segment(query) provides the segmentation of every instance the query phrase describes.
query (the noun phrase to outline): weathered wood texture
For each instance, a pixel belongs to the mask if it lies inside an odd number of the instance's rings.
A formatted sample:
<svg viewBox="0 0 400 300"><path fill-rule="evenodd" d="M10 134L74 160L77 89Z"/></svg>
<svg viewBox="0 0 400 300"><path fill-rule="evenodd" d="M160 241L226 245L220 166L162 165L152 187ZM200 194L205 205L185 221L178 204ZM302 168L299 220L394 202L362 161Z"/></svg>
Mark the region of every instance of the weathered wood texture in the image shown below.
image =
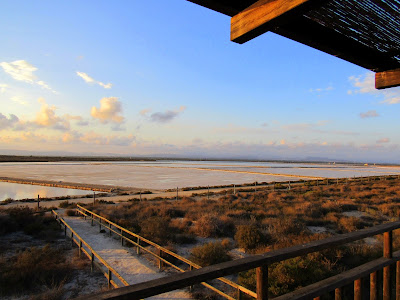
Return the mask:
<svg viewBox="0 0 400 300"><path fill-rule="evenodd" d="M295 14L299 14L303 10L310 6L311 2L315 2L315 0L260 0L249 7L231 18L231 41L239 43L244 43L272 29L275 25L284 23L289 18Z"/></svg>
<svg viewBox="0 0 400 300"><path fill-rule="evenodd" d="M383 89L387 88L400 86L400 69L394 69L396 70L392 70L381 72L379 72L375 74L375 85L376 89Z"/></svg>

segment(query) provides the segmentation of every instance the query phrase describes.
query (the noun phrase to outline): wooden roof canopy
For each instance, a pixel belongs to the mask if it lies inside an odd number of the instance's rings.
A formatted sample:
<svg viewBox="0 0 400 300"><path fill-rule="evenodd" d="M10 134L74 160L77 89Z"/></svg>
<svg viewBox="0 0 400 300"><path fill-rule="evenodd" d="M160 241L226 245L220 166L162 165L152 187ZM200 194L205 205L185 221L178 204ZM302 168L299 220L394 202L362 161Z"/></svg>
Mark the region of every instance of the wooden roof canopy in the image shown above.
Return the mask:
<svg viewBox="0 0 400 300"><path fill-rule="evenodd" d="M375 87L379 89L400 86L400 0L261 0L187 0L227 15L231 17L231 40L241 44L269 31L273 32L338 57L375 72Z"/></svg>

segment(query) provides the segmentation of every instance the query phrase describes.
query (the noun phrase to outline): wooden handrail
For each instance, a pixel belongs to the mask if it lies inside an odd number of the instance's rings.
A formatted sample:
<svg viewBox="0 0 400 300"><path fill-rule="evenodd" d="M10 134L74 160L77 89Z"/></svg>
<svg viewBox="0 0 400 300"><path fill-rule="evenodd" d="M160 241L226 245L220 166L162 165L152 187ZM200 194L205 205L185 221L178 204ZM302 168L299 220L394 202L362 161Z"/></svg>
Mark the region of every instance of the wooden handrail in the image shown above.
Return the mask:
<svg viewBox="0 0 400 300"><path fill-rule="evenodd" d="M161 246L145 238L126 229L111 221L106 218L99 215L77 204L78 212L86 216L90 217L92 215L106 222L123 231L128 234L140 239L142 241L170 255L183 262L196 269L202 268L201 266ZM150 254L159 260L167 264L177 270L181 272L185 272L186 271L173 264L164 258L152 252L145 247L130 239L122 235L118 232L109 227L104 227L108 230L112 231L117 235L123 238L137 247ZM234 282L222 277L217 279L234 288L254 298L257 298L257 294L254 292ZM202 282L203 285L213 290L228 299L233 299L233 298L208 284ZM84 210L87 214L86 214L78 209Z"/></svg>
<svg viewBox="0 0 400 300"><path fill-rule="evenodd" d="M163 278L142 283L112 291L101 293L86 297L86 299L141 299L199 283L205 281L236 273L247 270L269 265L276 262L319 251L359 240L364 238L391 231L400 228L400 221L398 221L379 225L374 227L331 237L323 240L316 241L306 244L283 249L276 250L262 255L257 255L206 267L188 272L178 274ZM392 258L381 258L370 263L370 265L358 267L346 274L349 281L355 277L359 278L364 276L359 268L364 267L364 272L373 271L393 263L400 259L400 255L397 251ZM344 282L340 282L333 286L340 286ZM341 278L340 273L336 279Z"/></svg>
<svg viewBox="0 0 400 300"><path fill-rule="evenodd" d="M80 235L70 227L63 218L60 217L58 213L53 210L52 209L52 213L57 216L57 220L59 220L59 222L63 223L64 226L70 230L73 235L74 236L87 247L87 248L101 263L119 279L123 285L128 286L129 286L129 283L114 269L93 249L90 245L79 236ZM86 256L87 255L91 259L91 255L84 249L82 249ZM79 243L76 242L72 236L72 240L79 246ZM114 285L114 287L118 287L118 285Z"/></svg>

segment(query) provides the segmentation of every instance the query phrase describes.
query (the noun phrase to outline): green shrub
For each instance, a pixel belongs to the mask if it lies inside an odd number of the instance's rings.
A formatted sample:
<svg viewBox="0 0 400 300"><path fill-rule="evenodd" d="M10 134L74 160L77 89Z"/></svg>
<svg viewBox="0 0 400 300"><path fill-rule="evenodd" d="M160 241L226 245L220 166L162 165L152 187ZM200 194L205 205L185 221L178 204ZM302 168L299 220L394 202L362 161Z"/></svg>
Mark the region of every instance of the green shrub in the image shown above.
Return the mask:
<svg viewBox="0 0 400 300"><path fill-rule="evenodd" d="M211 242L206 244L198 246L192 249L190 256L190 259L194 262L202 266L206 266L220 263L225 262L231 260L231 258L224 247L218 242Z"/></svg>
<svg viewBox="0 0 400 300"><path fill-rule="evenodd" d="M264 242L264 238L263 235L256 225L239 225L236 232L235 236L235 240L240 248L243 248L247 250L256 248L258 246Z"/></svg>

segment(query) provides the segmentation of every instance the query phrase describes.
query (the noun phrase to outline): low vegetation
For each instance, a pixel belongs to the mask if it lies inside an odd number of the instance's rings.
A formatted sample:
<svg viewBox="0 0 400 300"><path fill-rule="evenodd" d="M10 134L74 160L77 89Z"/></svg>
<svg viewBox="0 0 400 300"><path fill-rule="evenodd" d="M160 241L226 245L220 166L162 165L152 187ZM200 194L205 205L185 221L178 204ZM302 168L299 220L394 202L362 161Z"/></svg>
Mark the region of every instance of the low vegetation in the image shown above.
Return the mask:
<svg viewBox="0 0 400 300"><path fill-rule="evenodd" d="M235 194L230 190L212 195L209 199L200 195L181 198L177 201L173 199L158 199L151 201L140 201L134 200L127 204L117 206L111 205L97 205L88 207L99 214L141 235L161 244L177 248L180 244L193 243L197 239L224 240L249 253L262 253L281 248L301 244L328 237L335 234L345 233L398 219L400 215L400 180L393 176L385 180L343 181L338 184L320 185L307 184L295 186L290 190L283 186L279 189L260 188L255 192L240 192ZM272 265L269 274L271 296L277 296L300 287L327 277L365 262L382 254L380 236L368 243L361 242L289 260ZM208 242L192 249L190 258L202 265L217 263L229 259L229 250L219 242L213 243ZM238 282L254 290L255 286L254 270L239 274ZM400 242L395 238L396 247Z"/></svg>

